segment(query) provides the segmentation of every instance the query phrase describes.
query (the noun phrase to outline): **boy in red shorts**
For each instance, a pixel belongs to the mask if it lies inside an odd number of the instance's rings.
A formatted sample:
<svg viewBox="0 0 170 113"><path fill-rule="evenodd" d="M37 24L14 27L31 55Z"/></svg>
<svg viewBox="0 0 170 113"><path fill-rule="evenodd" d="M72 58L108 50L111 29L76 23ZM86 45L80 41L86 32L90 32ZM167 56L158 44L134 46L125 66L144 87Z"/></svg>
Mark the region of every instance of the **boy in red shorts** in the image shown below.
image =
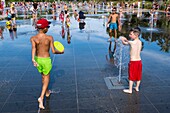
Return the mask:
<svg viewBox="0 0 170 113"><path fill-rule="evenodd" d="M132 93L132 89L134 81L136 81L136 87L133 88L137 91L139 91L140 81L141 83L142 71L142 63L141 59L140 54L142 47L142 43L139 38L140 32L141 32L140 28L136 27L137 28L132 28L130 31L129 37L133 40L131 41L128 40L124 37L121 38L123 44L128 45L130 45L130 60L128 69L129 79L129 89L124 89L123 91L126 93Z"/></svg>

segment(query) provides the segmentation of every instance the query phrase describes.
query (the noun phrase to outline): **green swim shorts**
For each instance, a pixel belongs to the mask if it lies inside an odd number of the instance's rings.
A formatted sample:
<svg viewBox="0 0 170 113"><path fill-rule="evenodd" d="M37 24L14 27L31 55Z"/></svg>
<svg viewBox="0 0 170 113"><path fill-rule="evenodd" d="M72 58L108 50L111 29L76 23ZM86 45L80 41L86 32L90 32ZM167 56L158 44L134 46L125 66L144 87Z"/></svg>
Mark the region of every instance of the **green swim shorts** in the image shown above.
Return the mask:
<svg viewBox="0 0 170 113"><path fill-rule="evenodd" d="M35 56L35 60L38 64L37 68L39 72L45 75L48 75L50 72L52 68L51 58L50 57L44 58Z"/></svg>

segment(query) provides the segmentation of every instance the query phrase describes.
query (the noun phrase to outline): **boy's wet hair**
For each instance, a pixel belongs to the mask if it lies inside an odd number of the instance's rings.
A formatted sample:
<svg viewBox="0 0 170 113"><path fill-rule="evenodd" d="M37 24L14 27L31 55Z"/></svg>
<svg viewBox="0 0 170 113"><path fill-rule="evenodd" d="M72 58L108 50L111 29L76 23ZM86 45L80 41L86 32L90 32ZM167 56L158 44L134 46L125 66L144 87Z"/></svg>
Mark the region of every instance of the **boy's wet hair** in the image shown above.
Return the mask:
<svg viewBox="0 0 170 113"><path fill-rule="evenodd" d="M141 32L141 29L138 27L134 27L136 28L131 28L130 32L132 32L137 35L139 36Z"/></svg>

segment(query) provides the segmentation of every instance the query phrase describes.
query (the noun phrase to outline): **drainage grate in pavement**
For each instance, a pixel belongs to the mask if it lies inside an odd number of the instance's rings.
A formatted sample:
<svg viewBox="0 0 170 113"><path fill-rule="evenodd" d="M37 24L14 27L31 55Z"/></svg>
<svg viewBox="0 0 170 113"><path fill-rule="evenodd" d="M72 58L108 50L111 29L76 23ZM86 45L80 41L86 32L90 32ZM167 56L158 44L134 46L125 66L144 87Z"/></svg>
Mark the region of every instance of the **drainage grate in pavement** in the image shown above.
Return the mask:
<svg viewBox="0 0 170 113"><path fill-rule="evenodd" d="M121 81L119 84L118 77L105 77L104 79L106 84L109 90L110 89L123 89L128 88L128 78L125 76L124 75L121 79Z"/></svg>

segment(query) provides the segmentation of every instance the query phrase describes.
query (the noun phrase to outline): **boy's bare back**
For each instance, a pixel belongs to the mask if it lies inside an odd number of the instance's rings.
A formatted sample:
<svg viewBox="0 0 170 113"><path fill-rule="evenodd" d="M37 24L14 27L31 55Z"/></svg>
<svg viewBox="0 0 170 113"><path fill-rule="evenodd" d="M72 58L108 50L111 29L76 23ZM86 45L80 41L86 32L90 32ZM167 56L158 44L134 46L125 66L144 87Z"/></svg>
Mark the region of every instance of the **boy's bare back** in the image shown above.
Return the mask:
<svg viewBox="0 0 170 113"><path fill-rule="evenodd" d="M36 49L35 54L37 57L48 57L51 55L49 54L50 46L53 50L54 48L55 47L50 45L53 45L53 37L51 36L49 36L43 33L40 33L32 37L30 38L32 39L30 39L32 43L32 47L33 45Z"/></svg>
<svg viewBox="0 0 170 113"><path fill-rule="evenodd" d="M133 40L135 41L129 41L130 47L130 60L132 61L136 61L141 60L140 54L142 47L142 42L138 39Z"/></svg>

